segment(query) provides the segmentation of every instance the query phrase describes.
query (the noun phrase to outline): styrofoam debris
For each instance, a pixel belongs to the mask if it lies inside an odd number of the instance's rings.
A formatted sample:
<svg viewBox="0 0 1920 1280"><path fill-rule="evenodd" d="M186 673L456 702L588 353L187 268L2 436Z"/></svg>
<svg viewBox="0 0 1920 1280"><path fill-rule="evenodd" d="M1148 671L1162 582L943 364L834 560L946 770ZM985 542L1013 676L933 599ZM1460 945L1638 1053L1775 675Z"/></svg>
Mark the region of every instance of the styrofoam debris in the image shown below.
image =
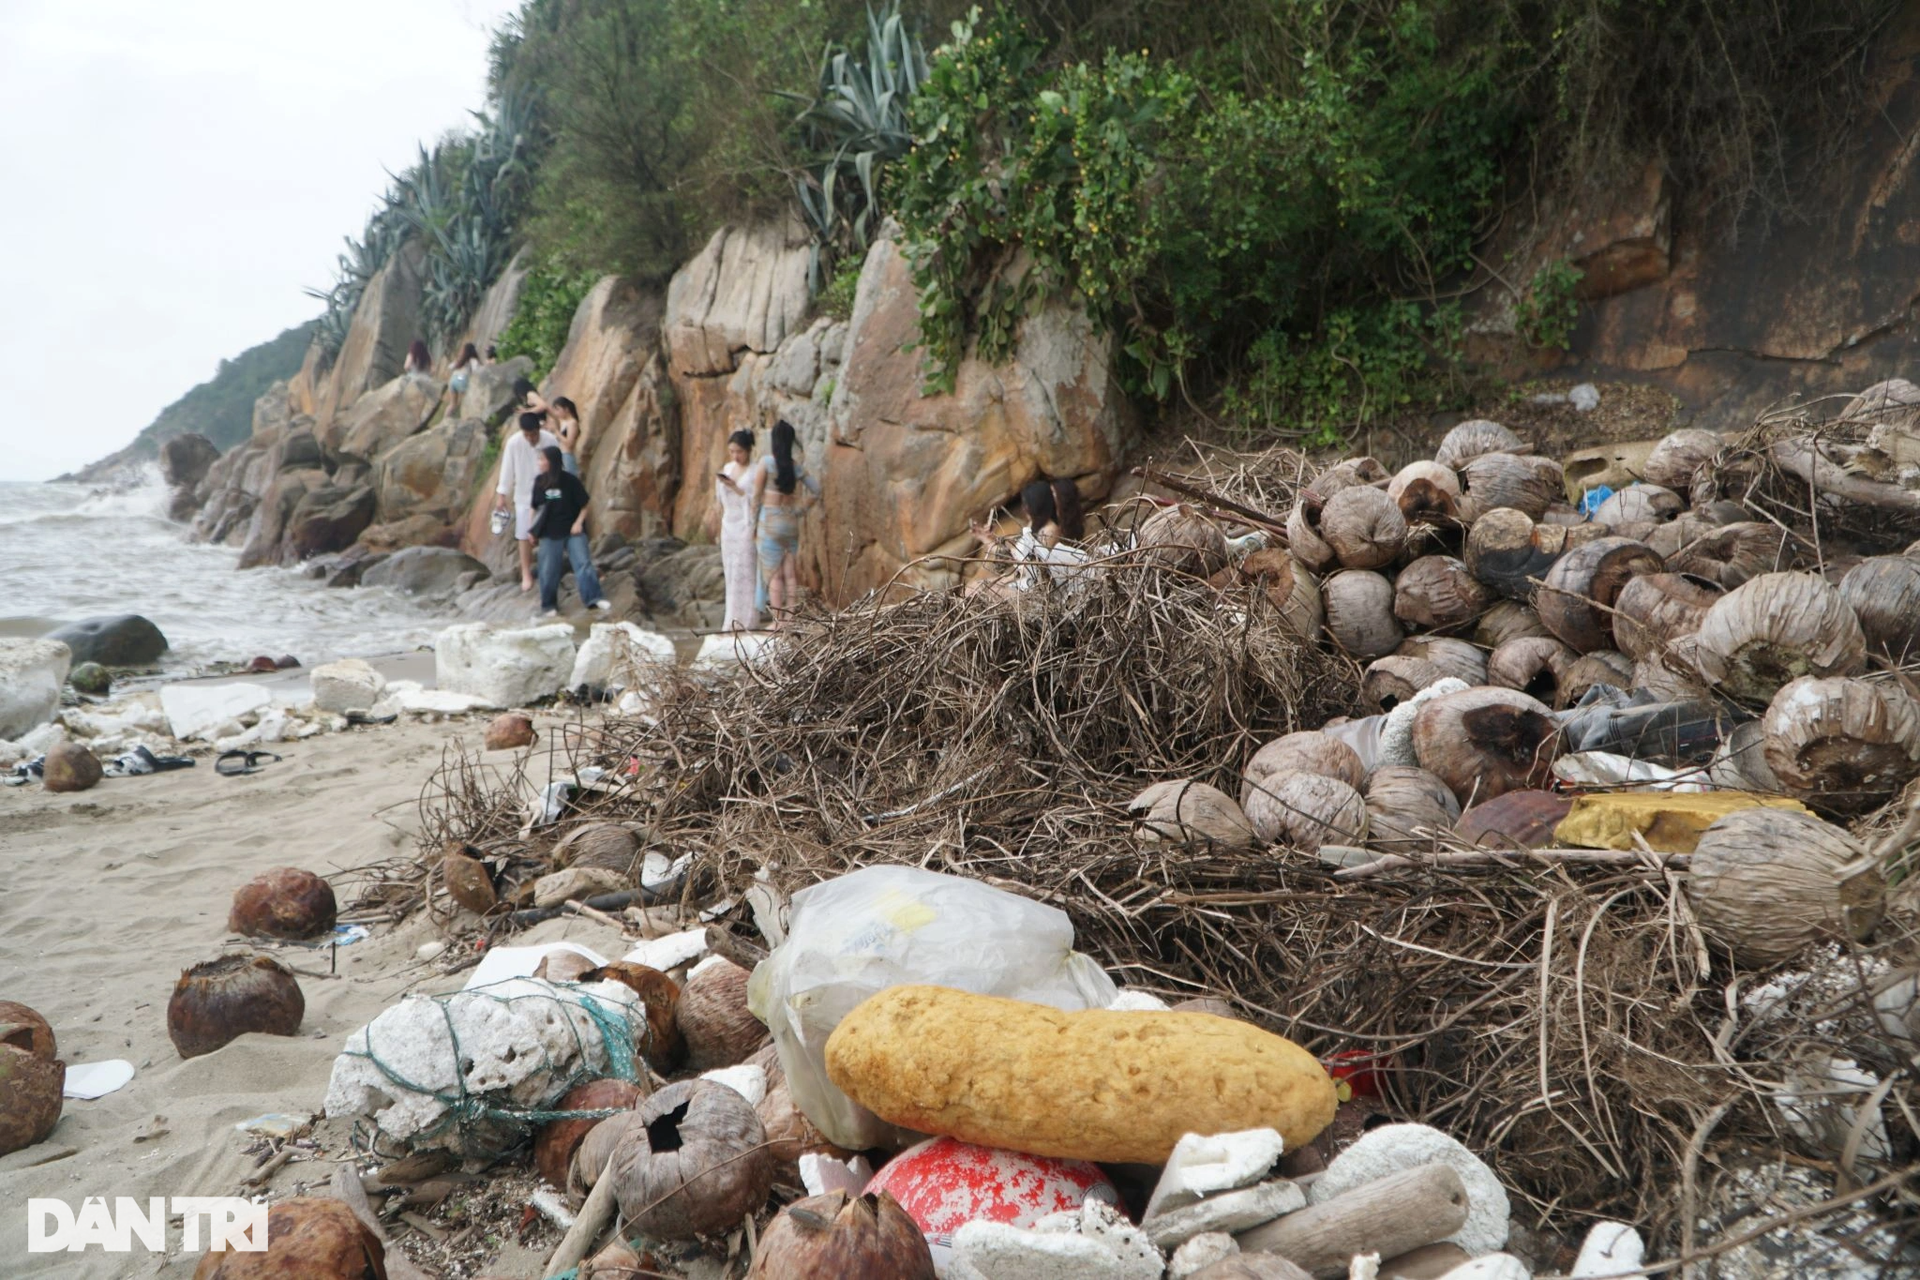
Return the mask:
<svg viewBox="0 0 1920 1280"><path fill-rule="evenodd" d="M1306 1194L1292 1181L1278 1180L1249 1187L1222 1192L1188 1205L1155 1215L1150 1212L1141 1225L1154 1244L1163 1249L1173 1248L1197 1235L1215 1232L1237 1233L1265 1223L1306 1205Z"/></svg>
<svg viewBox="0 0 1920 1280"><path fill-rule="evenodd" d="M641 942L622 958L628 962L646 965L664 972L685 965L703 955L707 949L705 930L693 929Z"/></svg>
<svg viewBox="0 0 1920 1280"><path fill-rule="evenodd" d="M1169 1261L1167 1273L1171 1280L1182 1280L1208 1266L1239 1254L1240 1248L1232 1236L1222 1232L1210 1232L1195 1236L1179 1246Z"/></svg>
<svg viewBox="0 0 1920 1280"><path fill-rule="evenodd" d="M491 947L467 979L463 989L470 990L491 985L516 977L531 977L543 959L554 952L569 952L587 958L596 968L608 962L597 953L581 944L565 941L523 946Z"/></svg>
<svg viewBox="0 0 1920 1280"><path fill-rule="evenodd" d="M1182 1137L1169 1157L1147 1207L1144 1218L1150 1219L1194 1203L1207 1195L1252 1185L1262 1180L1284 1152L1284 1140L1272 1127L1211 1135L1188 1134Z"/></svg>
<svg viewBox="0 0 1920 1280"><path fill-rule="evenodd" d="M851 1196L861 1194L873 1177L873 1169L865 1156L857 1154L847 1161L821 1153L807 1152L798 1157L798 1169L803 1185L810 1195L823 1195L842 1190Z"/></svg>
<svg viewBox="0 0 1920 1280"><path fill-rule="evenodd" d="M711 1070L702 1074L701 1078L723 1085L742 1095L751 1105L758 1107L767 1094L767 1077L765 1069L758 1064L743 1063Z"/></svg>
<svg viewBox="0 0 1920 1280"><path fill-rule="evenodd" d="M1169 1007L1163 1000L1149 992L1135 989L1122 989L1107 1007L1111 1011L1134 1011L1149 1012L1166 1011Z"/></svg>
<svg viewBox="0 0 1920 1280"><path fill-rule="evenodd" d="M1376 765L1380 766L1393 765L1416 766L1419 762L1412 743L1412 726L1419 707L1427 701L1469 688L1466 682L1455 677L1446 677L1417 692L1410 698L1399 703L1387 713L1381 727Z"/></svg>
<svg viewBox="0 0 1920 1280"><path fill-rule="evenodd" d="M1485 1163L1450 1136L1429 1126L1417 1124L1388 1124L1366 1132L1333 1159L1308 1190L1309 1203L1320 1204L1348 1190L1407 1169L1436 1162L1449 1165L1459 1174L1469 1198L1468 1217L1461 1230L1446 1238L1475 1256L1491 1253L1505 1245L1509 1231L1510 1203L1506 1190Z"/></svg>
<svg viewBox="0 0 1920 1280"><path fill-rule="evenodd" d="M270 705L272 700L269 691L258 683L235 683L221 684L175 683L161 688L162 709L167 716L171 734L178 739L208 739L227 735L219 731L249 712L256 712Z"/></svg>
<svg viewBox="0 0 1920 1280"><path fill-rule="evenodd" d="M975 1221L957 1231L952 1242L954 1259L989 1280L1161 1280L1166 1261L1145 1235L1102 1201L1089 1199L1078 1212L1049 1215L1029 1231L1002 1223Z"/></svg>
<svg viewBox="0 0 1920 1280"><path fill-rule="evenodd" d="M1644 1243L1638 1231L1627 1224L1607 1221L1596 1224L1588 1231L1570 1275L1578 1280L1599 1280L1604 1277L1622 1276L1637 1271L1643 1266Z"/></svg>
<svg viewBox="0 0 1920 1280"><path fill-rule="evenodd" d="M1531 1270L1517 1258L1505 1253L1490 1253L1476 1258L1445 1273L1441 1280L1531 1280Z"/></svg>

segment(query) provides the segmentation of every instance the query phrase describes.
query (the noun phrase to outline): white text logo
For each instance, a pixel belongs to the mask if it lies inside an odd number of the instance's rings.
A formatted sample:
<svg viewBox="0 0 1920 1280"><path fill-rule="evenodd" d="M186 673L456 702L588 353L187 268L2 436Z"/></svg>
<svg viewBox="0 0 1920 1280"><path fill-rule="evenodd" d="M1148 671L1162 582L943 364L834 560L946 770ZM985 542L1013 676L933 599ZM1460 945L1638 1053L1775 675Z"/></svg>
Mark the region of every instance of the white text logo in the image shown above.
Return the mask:
<svg viewBox="0 0 1920 1280"><path fill-rule="evenodd" d="M133 1252L136 1241L148 1251L165 1252L167 1245L168 1204L173 1217L182 1218L180 1248L187 1250L265 1252L268 1240L267 1203L236 1197L153 1197L143 1202L127 1197L116 1197L111 1210L102 1197L89 1197L77 1212L60 1199L30 1198L27 1203L28 1253L80 1252L97 1247L105 1252L124 1253Z"/></svg>

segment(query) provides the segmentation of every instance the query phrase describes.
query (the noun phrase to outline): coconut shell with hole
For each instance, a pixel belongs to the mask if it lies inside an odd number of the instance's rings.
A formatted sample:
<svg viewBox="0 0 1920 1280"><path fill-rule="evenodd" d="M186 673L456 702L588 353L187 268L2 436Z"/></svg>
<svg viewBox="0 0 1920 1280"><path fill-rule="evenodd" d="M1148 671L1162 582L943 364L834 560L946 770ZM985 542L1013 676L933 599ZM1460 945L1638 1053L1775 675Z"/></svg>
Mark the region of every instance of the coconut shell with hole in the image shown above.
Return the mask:
<svg viewBox="0 0 1920 1280"><path fill-rule="evenodd" d="M797 1200L768 1224L760 1238L757 1254L746 1275L750 1280L934 1280L936 1273L929 1245L920 1228L889 1193L885 1192L851 1197L842 1192Z"/></svg>
<svg viewBox="0 0 1920 1280"><path fill-rule="evenodd" d="M332 1198L300 1196L271 1203L266 1216L267 1248L258 1252L231 1250L209 1251L199 1260L192 1280L387 1280L386 1247L345 1202Z"/></svg>
<svg viewBox="0 0 1920 1280"><path fill-rule="evenodd" d="M1716 583L1691 575L1662 572L1636 575L1623 586L1613 601L1613 636L1619 650L1636 662L1662 650L1679 637L1695 634L1708 611L1725 592Z"/></svg>
<svg viewBox="0 0 1920 1280"><path fill-rule="evenodd" d="M1372 712L1388 712L1421 690L1447 677L1446 673L1425 659L1394 654L1375 660L1365 668L1361 688L1361 702Z"/></svg>
<svg viewBox="0 0 1920 1280"><path fill-rule="evenodd" d="M1826 815L1854 816L1882 806L1920 772L1920 707L1897 686L1844 677L1803 677L1784 685L1774 697L1761 721L1765 763L1782 790Z"/></svg>
<svg viewBox="0 0 1920 1280"><path fill-rule="evenodd" d="M1477 621L1472 633L1472 640L1478 646L1490 652L1509 640L1531 637L1550 637L1534 610L1530 606L1514 600L1498 600Z"/></svg>
<svg viewBox="0 0 1920 1280"><path fill-rule="evenodd" d="M619 1211L628 1226L653 1239L678 1240L726 1232L765 1206L772 1184L773 1160L754 1109L739 1092L718 1083L697 1079L669 1084L644 1101L624 1128L611 1170Z"/></svg>
<svg viewBox="0 0 1920 1280"><path fill-rule="evenodd" d="M1336 778L1357 789L1365 783L1366 769L1357 752L1346 743L1319 730L1305 730L1285 735L1260 747L1244 767L1240 802L1244 810L1258 789L1274 778L1295 772L1314 773Z"/></svg>
<svg viewBox="0 0 1920 1280"><path fill-rule="evenodd" d="M1632 683L1633 690L1644 691L1661 701L1692 701L1703 700L1711 696L1709 688L1699 673L1695 657L1696 640L1694 635L1683 635L1671 642L1666 650L1648 655L1636 662Z"/></svg>
<svg viewBox="0 0 1920 1280"><path fill-rule="evenodd" d="M534 1143L534 1167L550 1185L562 1189L566 1187L574 1156L590 1131L609 1117L589 1118L551 1120L540 1128ZM552 1109L564 1111L631 1110L647 1093L638 1083L615 1079L599 1079L577 1085L566 1093Z"/></svg>
<svg viewBox="0 0 1920 1280"><path fill-rule="evenodd" d="M63 1109L63 1091L66 1068L64 1062L40 1056L29 1048L15 1047L11 1042L0 1044L0 1156L38 1143L50 1135L57 1124Z"/></svg>
<svg viewBox="0 0 1920 1280"><path fill-rule="evenodd" d="M1422 703L1413 721L1412 740L1419 765L1445 781L1463 807L1488 800L1513 790L1545 788L1550 783L1560 738L1549 708L1518 690L1484 687L1441 696Z"/></svg>
<svg viewBox="0 0 1920 1280"><path fill-rule="evenodd" d="M104 775L102 766L90 750L75 742L62 740L47 749L43 763L43 784L49 792L76 792L88 790L98 783Z"/></svg>
<svg viewBox="0 0 1920 1280"><path fill-rule="evenodd" d="M1635 670L1634 662L1615 650L1599 650L1580 657L1564 669L1560 676L1556 709L1575 707L1596 685L1605 685L1625 691L1632 687Z"/></svg>
<svg viewBox="0 0 1920 1280"><path fill-rule="evenodd" d="M1454 828L1456 836L1472 844L1496 848L1540 848L1554 843L1554 831L1568 815L1572 806L1572 798L1551 791L1527 789L1511 791L1461 812Z"/></svg>
<svg viewBox="0 0 1920 1280"><path fill-rule="evenodd" d="M1451 556L1437 554L1420 557L1403 568L1395 579L1393 613L1402 624L1411 629L1428 631L1456 629L1468 626L1494 602L1493 592L1476 578L1463 561Z"/></svg>
<svg viewBox="0 0 1920 1280"><path fill-rule="evenodd" d="M741 1063L761 1047L770 1036L766 1026L747 1009L748 970L722 958L705 964L682 985L677 1008L678 1025L687 1047L689 1068L702 1071Z"/></svg>
<svg viewBox="0 0 1920 1280"><path fill-rule="evenodd" d="M1383 465L1369 455L1343 460L1332 465L1315 477L1301 492L1322 503L1350 487L1383 487L1391 478Z"/></svg>
<svg viewBox="0 0 1920 1280"><path fill-rule="evenodd" d="M1885 885L1877 871L1867 870L1843 879L1840 872L1865 856L1865 848L1845 831L1810 815L1782 809L1756 807L1740 810L1718 819L1701 835L1689 862L1686 893L1703 933L1742 964L1762 969L1791 962L1814 942L1840 937L1863 941L1878 923L1884 910Z"/></svg>
<svg viewBox="0 0 1920 1280"><path fill-rule="evenodd" d="M1320 535L1333 550L1341 566L1348 569L1374 569L1392 564L1406 545L1408 525L1397 504L1382 489L1361 485L1344 489L1327 500L1322 510L1320 521Z"/></svg>
<svg viewBox="0 0 1920 1280"><path fill-rule="evenodd" d="M620 961L582 972L580 982L611 981L621 983L639 995L646 1010L647 1022L644 1043L636 1045L636 1049L648 1063L664 1074L678 1066L687 1055L678 1020L682 988L667 974L655 968L632 962Z"/></svg>
<svg viewBox="0 0 1920 1280"><path fill-rule="evenodd" d="M1363 794L1368 814L1368 847L1387 853L1432 848L1436 838L1450 831L1460 812L1457 800L1447 785L1430 771L1413 766L1382 766L1370 776Z"/></svg>
<svg viewBox="0 0 1920 1280"><path fill-rule="evenodd" d="M1309 571L1284 548L1264 548L1248 555L1237 568L1240 576L1255 584L1278 614L1283 626L1309 644L1317 642L1323 631L1324 615L1319 584Z"/></svg>
<svg viewBox="0 0 1920 1280"><path fill-rule="evenodd" d="M1470 686L1486 683L1487 653L1473 642L1455 637L1426 635L1408 636L1395 651L1395 656L1416 658L1426 661L1443 676L1461 679Z"/></svg>
<svg viewBox="0 0 1920 1280"><path fill-rule="evenodd" d="M306 940L331 932L335 925L338 910L334 893L328 881L313 873L290 866L266 871L235 891L228 921L228 930L248 936Z"/></svg>
<svg viewBox="0 0 1920 1280"><path fill-rule="evenodd" d="M1670 433L1661 439L1649 453L1640 470L1645 482L1681 493L1690 492L1697 471L1716 457L1723 445L1721 438L1712 432L1689 427Z"/></svg>
<svg viewBox="0 0 1920 1280"><path fill-rule="evenodd" d="M1598 523L1617 528L1624 526L1651 527L1671 520L1685 510L1686 502L1679 494L1661 486L1650 484L1637 484L1615 491L1593 511L1592 519Z"/></svg>
<svg viewBox="0 0 1920 1280"><path fill-rule="evenodd" d="M1190 506L1179 504L1156 511L1136 529L1136 547L1143 561L1163 569L1206 578L1225 566L1228 559L1225 535L1213 520Z"/></svg>
<svg viewBox="0 0 1920 1280"><path fill-rule="evenodd" d="M1792 561L1792 541L1786 531L1770 523L1746 521L1724 525L1689 542L1667 560L1667 569L1672 572L1692 574L1717 583L1727 590L1732 590L1759 576L1786 569Z"/></svg>
<svg viewBox="0 0 1920 1280"><path fill-rule="evenodd" d="M1134 818L1136 839L1145 844L1178 844L1203 848L1242 849L1249 847L1255 837L1251 825L1237 801L1214 787L1188 778L1154 783L1129 802L1127 808Z"/></svg>
<svg viewBox="0 0 1920 1280"><path fill-rule="evenodd" d="M9 1029L0 1033L0 1044L26 1050L47 1061L52 1061L58 1057L56 1036L49 1022L34 1009L18 1002L0 1001L0 1026Z"/></svg>
<svg viewBox="0 0 1920 1280"><path fill-rule="evenodd" d="M1560 494L1559 482L1533 458L1504 453L1489 453L1467 462L1459 471L1463 493L1459 506L1462 518L1471 522L1496 509L1515 509L1537 522Z"/></svg>
<svg viewBox="0 0 1920 1280"><path fill-rule="evenodd" d="M1358 791L1339 779L1311 773L1288 773L1271 778L1246 804L1246 814L1261 841L1284 844L1311 853L1328 843L1361 844L1367 833L1367 808Z"/></svg>
<svg viewBox="0 0 1920 1280"><path fill-rule="evenodd" d="M1853 609L1859 621L1869 649L1898 664L1920 658L1920 561L1908 555L1868 557L1846 574L1839 585L1842 599Z"/></svg>
<svg viewBox="0 0 1920 1280"><path fill-rule="evenodd" d="M451 841L442 856L441 865L442 878L448 894L456 904L477 915L485 915L496 907L499 901L491 867L468 848Z"/></svg>
<svg viewBox="0 0 1920 1280"><path fill-rule="evenodd" d="M1549 635L1509 640L1493 650L1487 662L1486 683L1493 686L1519 690L1550 706L1560 699L1562 674L1577 661L1578 655L1562 642Z"/></svg>
<svg viewBox="0 0 1920 1280"><path fill-rule="evenodd" d="M1422 524L1445 525L1454 521L1461 492L1459 478L1451 469L1432 461L1415 461L1394 475L1386 491L1410 526Z"/></svg>
<svg viewBox="0 0 1920 1280"><path fill-rule="evenodd" d="M589 1129L576 1151L568 1177L567 1190L571 1196L584 1196L596 1183L601 1173L623 1144L630 1128L641 1123L637 1109L608 1117Z"/></svg>
<svg viewBox="0 0 1920 1280"><path fill-rule="evenodd" d="M1684 549L1718 529L1722 523L1703 513L1686 510L1670 521L1655 525L1642 540L1666 561L1679 554Z"/></svg>
<svg viewBox="0 0 1920 1280"><path fill-rule="evenodd" d="M1521 453L1528 447L1512 431L1497 423L1483 419L1473 419L1459 423L1448 431L1435 451L1434 461L1442 466L1456 471L1466 462L1489 453Z"/></svg>
<svg viewBox="0 0 1920 1280"><path fill-rule="evenodd" d="M495 751L517 749L533 745L537 738L531 718L524 714L509 712L495 716L489 723L485 732L484 745L486 750Z"/></svg>
<svg viewBox="0 0 1920 1280"><path fill-rule="evenodd" d="M1468 533L1462 557L1473 576L1497 595L1512 600L1530 603L1538 580L1543 578L1565 548L1565 531L1558 526L1542 527L1524 512L1506 507L1482 513Z"/></svg>
<svg viewBox="0 0 1920 1280"><path fill-rule="evenodd" d="M1394 587L1385 576L1370 570L1343 570L1330 576L1321 587L1327 632L1337 645L1355 658L1366 660L1388 655L1400 644L1404 633L1393 612Z"/></svg>
<svg viewBox="0 0 1920 1280"><path fill-rule="evenodd" d="M304 998L292 971L268 956L228 955L192 966L181 974L167 1006L168 1035L184 1060L213 1052L241 1035L250 1033L295 1036L304 1014Z"/></svg>
<svg viewBox="0 0 1920 1280"><path fill-rule="evenodd" d="M1314 573L1324 574L1339 568L1337 554L1321 535L1319 523L1324 499L1302 492L1291 510L1287 523L1288 546L1292 556Z"/></svg>
<svg viewBox="0 0 1920 1280"><path fill-rule="evenodd" d="M1694 635L1695 659L1700 673L1716 690L1739 701L1764 705L1782 686L1802 676L1852 675L1865 666L1865 639L1855 614L1834 586L1811 572L1766 573L1747 581L1713 604Z"/></svg>
<svg viewBox="0 0 1920 1280"><path fill-rule="evenodd" d="M1642 544L1622 537L1606 537L1571 548L1548 570L1533 605L1547 631L1577 652L1584 653L1613 647L1612 607L1620 592L1631 579L1641 574L1660 573L1664 567L1659 557Z"/></svg>

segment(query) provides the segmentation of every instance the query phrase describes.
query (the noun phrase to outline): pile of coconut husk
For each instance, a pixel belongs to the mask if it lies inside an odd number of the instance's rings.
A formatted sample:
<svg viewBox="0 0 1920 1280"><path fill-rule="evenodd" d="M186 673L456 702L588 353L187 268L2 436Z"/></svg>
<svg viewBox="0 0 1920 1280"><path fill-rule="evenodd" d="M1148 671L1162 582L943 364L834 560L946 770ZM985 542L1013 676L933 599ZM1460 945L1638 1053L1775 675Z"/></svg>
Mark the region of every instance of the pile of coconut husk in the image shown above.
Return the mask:
<svg viewBox="0 0 1920 1280"><path fill-rule="evenodd" d="M458 760L438 774L426 807L432 867L445 840L547 866L568 832L613 821L695 866L682 891L689 907L732 898L760 874L787 890L875 863L909 863L974 876L1060 906L1118 980L1176 999L1208 994L1331 1060L1365 1064L1383 1112L1440 1126L1485 1157L1549 1229L1574 1233L1593 1215L1641 1222L1665 1256L1707 1257L1776 1227L1804 1232L1865 1204L1895 1237L1920 1231L1920 1087L1915 1084L1914 776L1920 773L1920 711L1903 667L1920 621L1920 562L1900 556L1901 521L1846 513L1781 462L1771 443L1820 435L1806 415L1764 422L1741 440L1679 431L1651 450L1642 478L1585 514L1573 505L1558 466L1491 421L1462 423L1432 458L1392 474L1365 458L1310 473L1284 453L1148 475L1148 495L1109 511L1083 569L1017 591L969 588L805 617L737 672L680 673L657 689L644 715L579 725L530 778L486 779ZM1556 777L1567 711L1599 686L1642 689L1714 712L1706 757L1647 760L1676 780L1797 797L1814 813L1751 809L1714 824L1695 851L1569 849L1455 825L1493 802L1610 786ZM1767 1158L1814 1165L1833 1179L1833 1203L1734 1220L1714 1189ZM529 827L525 801L553 777L593 777L557 823ZM445 900L424 871L388 899ZM1873 435L1856 405L1843 430Z"/></svg>

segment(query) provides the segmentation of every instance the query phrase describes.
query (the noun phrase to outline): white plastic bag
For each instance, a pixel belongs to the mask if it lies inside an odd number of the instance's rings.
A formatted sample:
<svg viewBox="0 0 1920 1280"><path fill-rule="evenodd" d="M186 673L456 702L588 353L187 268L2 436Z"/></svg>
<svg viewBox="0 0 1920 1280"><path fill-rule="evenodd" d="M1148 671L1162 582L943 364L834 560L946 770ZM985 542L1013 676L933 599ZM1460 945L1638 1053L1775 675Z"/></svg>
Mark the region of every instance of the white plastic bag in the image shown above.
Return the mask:
<svg viewBox="0 0 1920 1280"><path fill-rule="evenodd" d="M886 1123L847 1097L827 1077L824 1061L825 1042L843 1018L868 997L894 985L929 984L1044 1004L1067 1011L1106 1007L1118 994L1115 985L1092 959L1074 952L1072 925L1064 912L976 881L910 867L869 867L794 894L787 939L756 967L748 987L749 1009L770 1027L794 1104L835 1144L851 1149L906 1146L921 1136Z"/></svg>

